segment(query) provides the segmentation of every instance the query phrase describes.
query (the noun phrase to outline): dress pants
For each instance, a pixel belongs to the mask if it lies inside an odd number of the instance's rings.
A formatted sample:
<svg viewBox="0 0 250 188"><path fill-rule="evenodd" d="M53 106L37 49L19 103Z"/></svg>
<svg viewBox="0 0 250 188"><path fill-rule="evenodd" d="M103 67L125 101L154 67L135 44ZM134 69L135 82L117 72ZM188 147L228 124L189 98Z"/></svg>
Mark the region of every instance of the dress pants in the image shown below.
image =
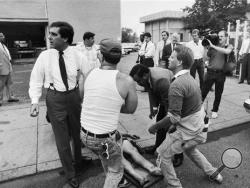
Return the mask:
<svg viewBox="0 0 250 188"><path fill-rule="evenodd" d="M154 63L153 58L145 58L142 60L142 64L147 67L154 67Z"/></svg>
<svg viewBox="0 0 250 188"><path fill-rule="evenodd" d="M242 65L240 81L244 81L246 79L249 84L250 82L250 54L248 54L250 53L246 54L243 60Z"/></svg>
<svg viewBox="0 0 250 188"><path fill-rule="evenodd" d="M155 144L154 148L155 146L155 149L160 146L163 141L165 140L167 131L168 131L168 128L164 129L159 129L156 134L156 139ZM157 122L164 118L166 115L166 111L164 106L162 105L160 105L158 113L156 119Z"/></svg>
<svg viewBox="0 0 250 188"><path fill-rule="evenodd" d="M215 84L215 97L213 105L213 107L212 111L214 112L218 112L219 107L221 99L221 98L224 88L225 78L226 80L225 74L221 71L209 70L209 68L205 77L205 79L202 90L202 100L204 101L213 84Z"/></svg>
<svg viewBox="0 0 250 188"><path fill-rule="evenodd" d="M200 86L201 90L202 90L204 79L204 63L202 59L196 59L198 60L194 60L194 62L190 70L190 74L193 76L194 79L196 75L196 69L197 71L199 76Z"/></svg>
<svg viewBox="0 0 250 188"><path fill-rule="evenodd" d="M75 170L73 164L73 154L74 153L74 161L77 165L81 165L81 153L80 130L80 123L81 101L79 93L79 89L75 89L67 92L59 92L54 90L48 89L46 97L46 102L49 119L50 119L55 137L56 144L59 156L67 179L72 179L75 175ZM74 151L71 151L70 142L70 138L72 138L74 147L73 148Z"/></svg>

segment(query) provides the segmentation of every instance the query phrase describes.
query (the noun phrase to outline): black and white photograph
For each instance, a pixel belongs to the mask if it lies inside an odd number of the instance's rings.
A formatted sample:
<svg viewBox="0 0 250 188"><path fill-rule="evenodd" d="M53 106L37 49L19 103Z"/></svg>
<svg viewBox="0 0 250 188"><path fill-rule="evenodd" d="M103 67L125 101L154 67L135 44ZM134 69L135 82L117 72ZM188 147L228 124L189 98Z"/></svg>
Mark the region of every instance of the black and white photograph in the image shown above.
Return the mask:
<svg viewBox="0 0 250 188"><path fill-rule="evenodd" d="M229 188L250 188L250 0L0 0L0 183L0 188Z"/></svg>

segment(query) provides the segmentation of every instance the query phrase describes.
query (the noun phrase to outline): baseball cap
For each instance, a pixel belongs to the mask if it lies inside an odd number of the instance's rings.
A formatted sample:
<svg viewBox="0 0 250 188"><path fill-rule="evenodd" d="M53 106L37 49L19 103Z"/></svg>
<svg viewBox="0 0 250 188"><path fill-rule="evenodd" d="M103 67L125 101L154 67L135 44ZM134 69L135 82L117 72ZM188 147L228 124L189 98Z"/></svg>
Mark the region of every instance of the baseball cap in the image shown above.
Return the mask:
<svg viewBox="0 0 250 188"><path fill-rule="evenodd" d="M121 43L112 39L105 39L101 40L99 44L100 46L100 51L104 54L110 57L111 58L117 58L121 57L122 52L121 51Z"/></svg>

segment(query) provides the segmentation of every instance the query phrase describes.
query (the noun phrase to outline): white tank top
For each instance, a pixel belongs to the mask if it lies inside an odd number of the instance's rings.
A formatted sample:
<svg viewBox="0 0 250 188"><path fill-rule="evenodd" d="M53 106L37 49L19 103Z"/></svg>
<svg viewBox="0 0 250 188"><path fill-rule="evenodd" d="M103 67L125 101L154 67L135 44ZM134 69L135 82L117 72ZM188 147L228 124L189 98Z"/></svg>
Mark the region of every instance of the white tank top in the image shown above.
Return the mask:
<svg viewBox="0 0 250 188"><path fill-rule="evenodd" d="M98 134L102 134L106 133L111 132L117 129L118 125L120 111L121 107L124 102L124 100L120 95L117 89L116 84L116 78L119 70L104 70L97 68L90 72L85 81L84 90L84 97L82 106L81 119L81 126L85 129L93 133Z"/></svg>

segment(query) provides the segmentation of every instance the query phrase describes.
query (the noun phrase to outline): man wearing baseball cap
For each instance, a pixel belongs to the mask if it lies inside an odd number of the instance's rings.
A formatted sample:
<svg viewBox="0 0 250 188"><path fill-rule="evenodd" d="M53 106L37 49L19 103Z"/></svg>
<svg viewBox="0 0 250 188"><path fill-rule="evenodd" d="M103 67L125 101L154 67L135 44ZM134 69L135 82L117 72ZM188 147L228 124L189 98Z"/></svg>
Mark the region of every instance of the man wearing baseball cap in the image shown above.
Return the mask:
<svg viewBox="0 0 250 188"><path fill-rule="evenodd" d="M119 63L121 56L121 44L113 39L103 39L100 43L100 56L101 66L92 70L87 76L84 83L84 96L81 115L81 124L82 128L81 135L82 142L91 150L97 154L101 160L106 176L105 182L103 188L116 188L122 177L124 168L122 162L121 136L117 129L118 127L119 113L132 113L136 110L137 104L137 96L134 82L131 77L117 70L117 64Z"/></svg>

